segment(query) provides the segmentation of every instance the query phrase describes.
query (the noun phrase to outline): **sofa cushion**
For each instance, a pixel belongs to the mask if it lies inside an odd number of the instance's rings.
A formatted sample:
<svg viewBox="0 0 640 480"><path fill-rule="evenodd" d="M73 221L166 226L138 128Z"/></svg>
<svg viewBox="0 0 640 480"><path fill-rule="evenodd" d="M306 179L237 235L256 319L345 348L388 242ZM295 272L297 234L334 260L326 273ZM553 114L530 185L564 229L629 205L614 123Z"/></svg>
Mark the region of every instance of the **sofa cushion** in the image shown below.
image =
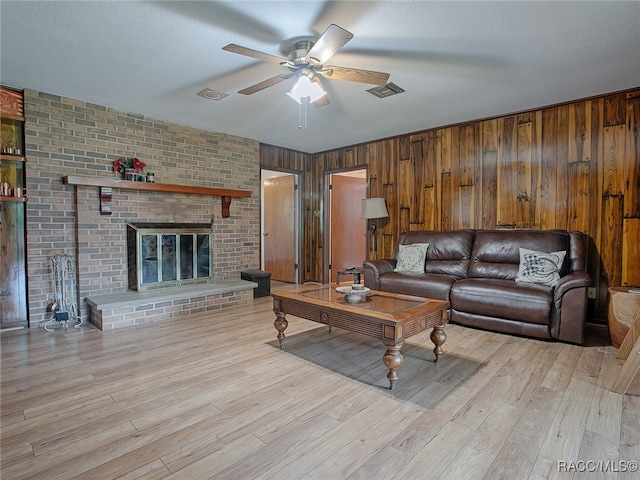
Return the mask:
<svg viewBox="0 0 640 480"><path fill-rule="evenodd" d="M517 277L520 261L519 248L548 252L567 251L570 245L568 232L561 230L543 230L515 229L513 230L478 230L476 234L468 273L468 277L496 278L498 279L513 280ZM559 275L564 276L568 269L566 260Z"/></svg>
<svg viewBox="0 0 640 480"><path fill-rule="evenodd" d="M512 280L508 280L485 278L468 278L456 282L451 287L450 301L452 309L462 312L468 312L489 317L508 319L530 323L541 324L549 324L552 305L552 298L551 288L537 284L527 283L517 283Z"/></svg>
<svg viewBox="0 0 640 480"><path fill-rule="evenodd" d="M399 248L398 260L394 272L417 272L424 273L425 267L426 254L429 244L427 243L416 243L408 245L400 245Z"/></svg>
<svg viewBox="0 0 640 480"><path fill-rule="evenodd" d="M551 287L555 286L558 282L560 278L560 272L566 255L566 251L553 252L549 253L520 248L520 263L516 282L534 283Z"/></svg>
<svg viewBox="0 0 640 480"><path fill-rule="evenodd" d="M514 335L522 335L532 337L547 339L554 338L548 324L538 324L499 318L483 316L467 312L460 312L451 309L451 322L460 324L471 327Z"/></svg>
<svg viewBox="0 0 640 480"><path fill-rule="evenodd" d="M389 272L380 276L380 290L388 292L411 295L441 300L449 301L449 295L451 287L458 278L452 275L403 272Z"/></svg>
<svg viewBox="0 0 640 480"><path fill-rule="evenodd" d="M471 229L452 231L411 231L402 233L399 238L394 253L393 258L397 259L400 245L419 243L429 243L425 267L425 273L453 275L459 278L466 278L471 254L475 231Z"/></svg>

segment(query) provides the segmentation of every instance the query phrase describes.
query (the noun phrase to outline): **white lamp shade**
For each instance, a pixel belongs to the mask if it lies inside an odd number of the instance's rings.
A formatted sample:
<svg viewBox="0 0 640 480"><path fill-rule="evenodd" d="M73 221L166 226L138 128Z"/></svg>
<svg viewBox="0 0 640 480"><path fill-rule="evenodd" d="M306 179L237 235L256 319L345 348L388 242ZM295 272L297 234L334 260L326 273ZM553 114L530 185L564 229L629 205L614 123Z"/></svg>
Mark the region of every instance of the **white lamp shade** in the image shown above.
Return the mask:
<svg viewBox="0 0 640 480"><path fill-rule="evenodd" d="M370 198L366 199L362 199L362 203L361 218L367 219L384 218L389 216L384 198Z"/></svg>
<svg viewBox="0 0 640 480"><path fill-rule="evenodd" d="M301 104L303 98L308 97L311 104L326 94L319 84L310 80L308 76L302 74L294 85L286 94L293 98L297 103Z"/></svg>

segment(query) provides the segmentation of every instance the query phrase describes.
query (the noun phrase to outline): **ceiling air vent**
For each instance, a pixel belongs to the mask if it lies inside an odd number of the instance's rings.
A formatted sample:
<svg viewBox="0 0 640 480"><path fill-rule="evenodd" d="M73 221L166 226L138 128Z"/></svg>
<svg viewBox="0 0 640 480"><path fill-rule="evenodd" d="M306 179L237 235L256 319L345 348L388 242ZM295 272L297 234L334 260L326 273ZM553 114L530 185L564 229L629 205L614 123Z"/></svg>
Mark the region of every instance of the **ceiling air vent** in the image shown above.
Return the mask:
<svg viewBox="0 0 640 480"><path fill-rule="evenodd" d="M216 90L208 88L205 88L205 89L197 93L197 95L207 99L212 100L218 101L228 96L228 95L222 92L220 92Z"/></svg>
<svg viewBox="0 0 640 480"><path fill-rule="evenodd" d="M366 90L376 96L380 98L384 98L404 92L405 90L391 82L384 85L382 85Z"/></svg>

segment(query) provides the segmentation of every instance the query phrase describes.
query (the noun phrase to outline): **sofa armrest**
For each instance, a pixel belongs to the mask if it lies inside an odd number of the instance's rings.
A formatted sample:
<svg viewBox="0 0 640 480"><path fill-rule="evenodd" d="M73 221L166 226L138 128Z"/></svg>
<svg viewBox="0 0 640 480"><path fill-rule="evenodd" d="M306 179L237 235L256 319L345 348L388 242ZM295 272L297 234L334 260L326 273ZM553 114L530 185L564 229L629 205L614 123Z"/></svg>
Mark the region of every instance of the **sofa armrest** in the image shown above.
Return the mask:
<svg viewBox="0 0 640 480"><path fill-rule="evenodd" d="M591 282L590 276L585 272L579 271L570 273L560 279L554 290L554 296L553 300L554 304L551 321L551 333L552 337L562 341L583 345L585 340L587 304L587 288Z"/></svg>
<svg viewBox="0 0 640 480"><path fill-rule="evenodd" d="M395 259L380 259L376 260L363 261L364 281L365 286L373 290L379 290L380 282L380 275L391 272L393 272L397 262Z"/></svg>
<svg viewBox="0 0 640 480"><path fill-rule="evenodd" d="M591 283L591 279L588 273L580 271L572 272L560 278L554 289L554 302L558 308L561 301L562 301L562 297L570 290L575 288L588 287Z"/></svg>

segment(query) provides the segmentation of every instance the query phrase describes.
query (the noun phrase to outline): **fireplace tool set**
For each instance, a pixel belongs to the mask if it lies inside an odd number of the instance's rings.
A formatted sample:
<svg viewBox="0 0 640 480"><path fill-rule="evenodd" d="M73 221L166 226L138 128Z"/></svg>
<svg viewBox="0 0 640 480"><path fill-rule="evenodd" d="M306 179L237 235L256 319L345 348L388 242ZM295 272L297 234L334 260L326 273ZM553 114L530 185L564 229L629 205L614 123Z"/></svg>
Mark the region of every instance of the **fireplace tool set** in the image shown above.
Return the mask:
<svg viewBox="0 0 640 480"><path fill-rule="evenodd" d="M76 272L75 261L72 256L65 254L57 254L52 256L54 294L50 309L52 313L52 318L46 322L44 326L45 330L49 332L53 331L49 327L54 321L67 327L70 320L76 323L75 327L77 328L83 323L78 313L76 282Z"/></svg>

